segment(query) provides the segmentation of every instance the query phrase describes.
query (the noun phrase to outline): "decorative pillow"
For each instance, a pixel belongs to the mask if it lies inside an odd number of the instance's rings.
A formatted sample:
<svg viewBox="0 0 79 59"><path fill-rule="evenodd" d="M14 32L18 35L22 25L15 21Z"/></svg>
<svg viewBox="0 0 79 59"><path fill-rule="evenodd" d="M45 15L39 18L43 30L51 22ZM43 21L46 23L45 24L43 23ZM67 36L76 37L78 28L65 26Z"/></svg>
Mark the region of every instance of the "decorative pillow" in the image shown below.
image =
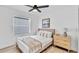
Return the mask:
<svg viewBox="0 0 79 59"><path fill-rule="evenodd" d="M38 31L37 33L38 37L40 35L40 31Z"/></svg>
<svg viewBox="0 0 79 59"><path fill-rule="evenodd" d="M51 38L52 34L52 32L46 31L38 31L37 35L41 37L50 38Z"/></svg>
<svg viewBox="0 0 79 59"><path fill-rule="evenodd" d="M42 36L42 31L38 31L37 36Z"/></svg>
<svg viewBox="0 0 79 59"><path fill-rule="evenodd" d="M43 31L40 31L39 33L39 37L40 35L42 38L43 34Z"/></svg>
<svg viewBox="0 0 79 59"><path fill-rule="evenodd" d="M48 34L46 33L45 37L46 35L46 38L48 38Z"/></svg>
<svg viewBox="0 0 79 59"><path fill-rule="evenodd" d="M44 35L43 37L47 38L51 38L52 34L52 32L44 31L44 32L43 36Z"/></svg>
<svg viewBox="0 0 79 59"><path fill-rule="evenodd" d="M47 38L51 38L52 34L52 32L48 32L46 35Z"/></svg>
<svg viewBox="0 0 79 59"><path fill-rule="evenodd" d="M46 38L47 31L43 31L43 35L42 36Z"/></svg>
<svg viewBox="0 0 79 59"><path fill-rule="evenodd" d="M43 31L42 36L43 38L45 34L45 33Z"/></svg>

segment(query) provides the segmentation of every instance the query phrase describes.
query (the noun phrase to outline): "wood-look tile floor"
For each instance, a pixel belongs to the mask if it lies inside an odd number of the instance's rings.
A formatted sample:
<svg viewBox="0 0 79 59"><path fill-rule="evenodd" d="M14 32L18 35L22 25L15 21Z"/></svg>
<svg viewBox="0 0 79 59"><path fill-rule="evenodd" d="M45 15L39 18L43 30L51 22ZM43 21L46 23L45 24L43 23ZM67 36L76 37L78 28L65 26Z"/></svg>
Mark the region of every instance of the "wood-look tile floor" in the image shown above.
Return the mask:
<svg viewBox="0 0 79 59"><path fill-rule="evenodd" d="M51 46L44 51L42 52L45 53L68 53L68 52L62 49L52 46ZM15 46L10 48L9 48L3 51L0 51L0 53L20 53L19 49Z"/></svg>
<svg viewBox="0 0 79 59"><path fill-rule="evenodd" d="M50 46L48 49L43 52L44 53L69 53L67 51L59 48L58 47Z"/></svg>

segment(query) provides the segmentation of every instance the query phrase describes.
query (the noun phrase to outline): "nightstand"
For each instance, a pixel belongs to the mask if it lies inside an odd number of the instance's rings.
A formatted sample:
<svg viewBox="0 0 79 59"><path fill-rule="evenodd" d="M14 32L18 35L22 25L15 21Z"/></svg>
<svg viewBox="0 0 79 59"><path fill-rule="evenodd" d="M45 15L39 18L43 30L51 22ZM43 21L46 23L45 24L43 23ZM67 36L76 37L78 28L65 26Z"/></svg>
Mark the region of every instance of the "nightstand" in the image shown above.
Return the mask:
<svg viewBox="0 0 79 59"><path fill-rule="evenodd" d="M62 47L63 48L68 49L68 53L71 49L71 41L70 37L66 37L62 35L54 35L54 46Z"/></svg>

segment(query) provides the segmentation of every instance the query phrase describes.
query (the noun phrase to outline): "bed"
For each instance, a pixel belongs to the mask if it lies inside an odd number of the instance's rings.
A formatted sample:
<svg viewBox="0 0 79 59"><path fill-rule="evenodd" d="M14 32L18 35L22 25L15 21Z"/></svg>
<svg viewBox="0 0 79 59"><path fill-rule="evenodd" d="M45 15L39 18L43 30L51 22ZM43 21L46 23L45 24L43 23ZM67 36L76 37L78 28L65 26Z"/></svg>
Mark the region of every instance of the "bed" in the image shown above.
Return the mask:
<svg viewBox="0 0 79 59"><path fill-rule="evenodd" d="M24 53L38 53L42 51L52 44L53 40L54 29L38 29L37 35L32 36L28 36L18 37L17 40L17 45L20 50Z"/></svg>

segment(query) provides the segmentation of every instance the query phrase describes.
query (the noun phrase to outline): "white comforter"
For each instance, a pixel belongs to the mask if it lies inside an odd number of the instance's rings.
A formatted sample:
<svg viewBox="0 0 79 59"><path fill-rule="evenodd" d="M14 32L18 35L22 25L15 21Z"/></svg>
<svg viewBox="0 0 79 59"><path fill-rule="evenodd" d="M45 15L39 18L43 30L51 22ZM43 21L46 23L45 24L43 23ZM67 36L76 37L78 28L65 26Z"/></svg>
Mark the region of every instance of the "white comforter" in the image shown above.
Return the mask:
<svg viewBox="0 0 79 59"><path fill-rule="evenodd" d="M24 39L28 40L27 39L28 36L20 37L18 37L17 43L19 48L20 48L22 52L27 53L31 53L36 52L42 48L43 47L45 46L50 42L52 42L52 38L44 38L43 36L43 38L36 35L37 36L29 36L39 41L40 43L41 41L42 46L41 45L38 49L38 46L36 49L30 50L31 49L27 46L29 45L27 45L23 42L21 41ZM40 47L41 47L41 48L40 48Z"/></svg>
<svg viewBox="0 0 79 59"><path fill-rule="evenodd" d="M31 36L31 37L36 39L42 43L42 47L43 47L49 43L50 42L52 42L52 38L48 38L37 36Z"/></svg>
<svg viewBox="0 0 79 59"><path fill-rule="evenodd" d="M34 52L32 51L38 50L42 48L42 45L40 41L36 40L37 39L30 37L28 37L22 40L21 41L28 46L29 50L29 52ZM28 39L28 40L27 41L27 39Z"/></svg>

